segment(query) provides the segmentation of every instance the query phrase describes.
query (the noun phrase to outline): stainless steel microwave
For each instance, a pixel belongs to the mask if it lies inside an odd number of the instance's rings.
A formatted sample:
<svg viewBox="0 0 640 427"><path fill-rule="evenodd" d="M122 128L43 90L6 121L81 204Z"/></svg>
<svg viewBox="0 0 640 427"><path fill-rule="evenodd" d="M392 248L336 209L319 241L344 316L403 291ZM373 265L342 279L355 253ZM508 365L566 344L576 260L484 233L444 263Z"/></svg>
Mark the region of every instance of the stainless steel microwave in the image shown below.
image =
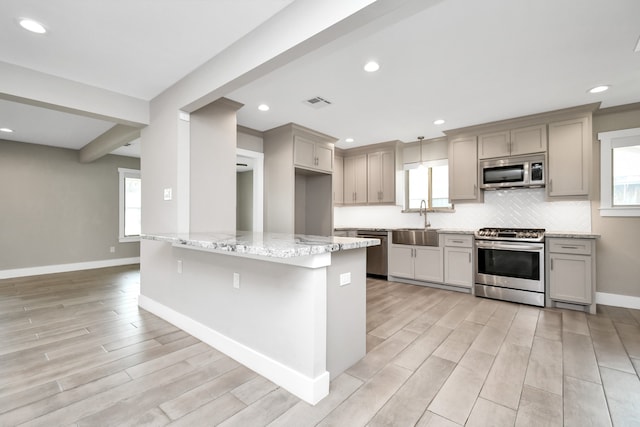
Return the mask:
<svg viewBox="0 0 640 427"><path fill-rule="evenodd" d="M487 190L492 190L504 188L521 187L543 187L545 184L545 155L513 157L494 159L488 159L480 162L480 175L481 183L480 188Z"/></svg>

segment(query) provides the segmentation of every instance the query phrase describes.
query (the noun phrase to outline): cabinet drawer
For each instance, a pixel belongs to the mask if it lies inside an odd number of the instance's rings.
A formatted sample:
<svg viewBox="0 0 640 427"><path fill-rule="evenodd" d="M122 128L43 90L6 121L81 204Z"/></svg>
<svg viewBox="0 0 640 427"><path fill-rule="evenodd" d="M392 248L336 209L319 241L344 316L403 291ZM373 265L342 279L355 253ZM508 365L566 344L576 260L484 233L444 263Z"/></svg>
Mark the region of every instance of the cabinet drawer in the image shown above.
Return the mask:
<svg viewBox="0 0 640 427"><path fill-rule="evenodd" d="M444 237L444 246L453 247L464 247L471 248L473 245L473 236L469 235L461 235L457 234L453 235L445 234Z"/></svg>
<svg viewBox="0 0 640 427"><path fill-rule="evenodd" d="M591 255L592 251L592 246L590 240L582 239L549 239L549 244L548 251L552 253L578 254L585 255Z"/></svg>

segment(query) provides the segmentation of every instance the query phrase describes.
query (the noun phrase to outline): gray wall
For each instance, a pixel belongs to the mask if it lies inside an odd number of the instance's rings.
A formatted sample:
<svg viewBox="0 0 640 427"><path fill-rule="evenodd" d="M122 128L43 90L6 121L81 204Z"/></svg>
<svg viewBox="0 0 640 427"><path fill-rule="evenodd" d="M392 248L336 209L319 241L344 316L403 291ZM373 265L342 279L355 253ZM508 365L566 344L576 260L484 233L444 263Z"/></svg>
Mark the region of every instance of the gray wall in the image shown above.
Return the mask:
<svg viewBox="0 0 640 427"><path fill-rule="evenodd" d="M0 212L0 270L4 270L135 257L139 256L139 243L118 243L118 167L140 169L140 159L108 155L92 163L84 164L78 162L78 152L74 150L0 140L0 177L2 198ZM110 253L110 246L115 246L115 253Z"/></svg>
<svg viewBox="0 0 640 427"><path fill-rule="evenodd" d="M640 217L601 217L599 213L600 201L600 146L597 136L598 132L610 131L640 127L640 104L634 104L629 109L619 108L603 109L594 116L593 126L594 130L594 162L593 166L594 174L594 187L597 191L593 194L592 213L592 232L602 235L597 244L597 291L601 292L640 297Z"/></svg>

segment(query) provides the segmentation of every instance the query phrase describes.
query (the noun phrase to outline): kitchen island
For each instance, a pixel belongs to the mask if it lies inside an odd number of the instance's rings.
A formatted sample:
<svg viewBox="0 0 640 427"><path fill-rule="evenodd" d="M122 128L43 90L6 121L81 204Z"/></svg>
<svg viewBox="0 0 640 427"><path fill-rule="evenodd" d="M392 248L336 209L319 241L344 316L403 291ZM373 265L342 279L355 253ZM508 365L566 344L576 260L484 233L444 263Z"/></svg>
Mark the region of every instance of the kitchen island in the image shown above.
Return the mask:
<svg viewBox="0 0 640 427"><path fill-rule="evenodd" d="M142 235L145 250L141 263L140 306L175 325L231 357L311 404L315 404L328 394L330 381L366 354L366 247L379 244L379 239L368 239L243 232L227 233L155 233ZM164 260L161 268L145 268L145 257Z"/></svg>

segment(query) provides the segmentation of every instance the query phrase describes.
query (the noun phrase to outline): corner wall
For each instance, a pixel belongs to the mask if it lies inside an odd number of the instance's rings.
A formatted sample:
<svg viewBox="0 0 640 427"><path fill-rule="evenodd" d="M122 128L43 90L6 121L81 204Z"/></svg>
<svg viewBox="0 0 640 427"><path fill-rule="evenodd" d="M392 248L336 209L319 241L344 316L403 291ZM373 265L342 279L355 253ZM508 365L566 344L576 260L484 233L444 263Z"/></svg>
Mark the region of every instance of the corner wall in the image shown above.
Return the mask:
<svg viewBox="0 0 640 427"><path fill-rule="evenodd" d="M139 242L119 243L118 238L119 217L118 212L118 167L140 169L140 159L113 155L107 155L92 163L83 164L78 161L78 152L74 150L0 140L0 180L2 184L2 206L0 216L0 275L4 269L6 278L24 275L11 270L27 269L35 274L65 270L62 265L75 264L75 271L80 263L90 263L94 266L118 265L117 260L140 257ZM115 253L109 252L113 245Z"/></svg>

